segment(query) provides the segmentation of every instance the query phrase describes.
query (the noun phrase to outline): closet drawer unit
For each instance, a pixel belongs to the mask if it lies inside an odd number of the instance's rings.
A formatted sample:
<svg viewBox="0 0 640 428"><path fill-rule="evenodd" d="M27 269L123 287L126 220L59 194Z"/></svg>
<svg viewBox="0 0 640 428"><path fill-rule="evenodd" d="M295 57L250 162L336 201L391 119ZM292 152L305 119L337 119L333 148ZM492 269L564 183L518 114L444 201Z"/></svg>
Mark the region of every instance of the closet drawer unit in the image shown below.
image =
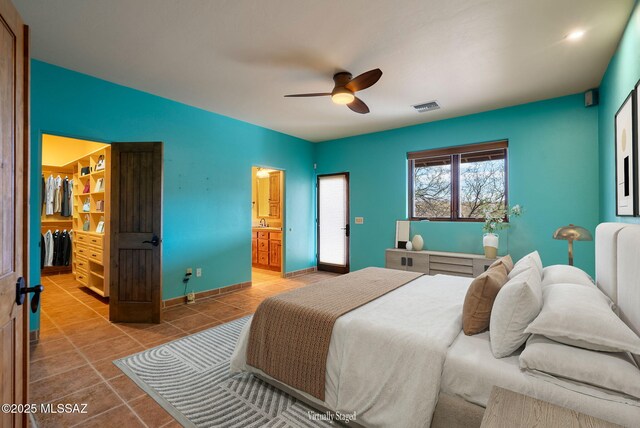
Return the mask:
<svg viewBox="0 0 640 428"><path fill-rule="evenodd" d="M77 257L76 262L76 268L77 270L81 270L87 272L88 270L88 262L87 258L83 257Z"/></svg>
<svg viewBox="0 0 640 428"><path fill-rule="evenodd" d="M76 274L76 280L82 284L85 285L89 284L88 283L88 275L85 273L81 271L77 271Z"/></svg>
<svg viewBox="0 0 640 428"><path fill-rule="evenodd" d="M76 239L78 243L89 243L89 237L88 235L76 232Z"/></svg>
<svg viewBox="0 0 640 428"><path fill-rule="evenodd" d="M258 239L262 239L267 240L269 239L269 232L264 231L260 231L256 233L258 234L257 235Z"/></svg>
<svg viewBox="0 0 640 428"><path fill-rule="evenodd" d="M268 265L269 263L269 253L267 252L259 251L258 254L258 264L264 265Z"/></svg>
<svg viewBox="0 0 640 428"><path fill-rule="evenodd" d="M79 257L85 257L85 258L89 257L89 253L90 251L88 246L79 243L78 241L76 248L78 258Z"/></svg>
<svg viewBox="0 0 640 428"><path fill-rule="evenodd" d="M258 251L269 251L269 244L267 239L258 239Z"/></svg>
<svg viewBox="0 0 640 428"><path fill-rule="evenodd" d="M98 248L91 247L89 248L89 252L88 254L89 260L94 261L101 264L103 263L102 253L102 249Z"/></svg>
<svg viewBox="0 0 640 428"><path fill-rule="evenodd" d="M270 232L269 235L269 239L278 241L282 241L282 233L280 232Z"/></svg>
<svg viewBox="0 0 640 428"><path fill-rule="evenodd" d="M101 236L88 235L88 243L91 245L96 246L102 248L103 246L103 237Z"/></svg>

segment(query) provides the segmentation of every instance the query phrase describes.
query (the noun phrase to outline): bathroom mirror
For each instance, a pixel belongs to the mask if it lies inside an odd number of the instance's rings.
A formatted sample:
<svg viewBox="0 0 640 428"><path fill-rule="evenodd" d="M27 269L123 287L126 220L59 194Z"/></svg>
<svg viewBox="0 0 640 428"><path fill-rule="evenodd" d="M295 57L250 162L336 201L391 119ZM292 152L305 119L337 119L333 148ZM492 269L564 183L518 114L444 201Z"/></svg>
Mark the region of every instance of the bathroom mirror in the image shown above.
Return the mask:
<svg viewBox="0 0 640 428"><path fill-rule="evenodd" d="M257 213L258 217L270 217L270 213L269 208L270 181L269 177L262 178L256 177L257 194Z"/></svg>

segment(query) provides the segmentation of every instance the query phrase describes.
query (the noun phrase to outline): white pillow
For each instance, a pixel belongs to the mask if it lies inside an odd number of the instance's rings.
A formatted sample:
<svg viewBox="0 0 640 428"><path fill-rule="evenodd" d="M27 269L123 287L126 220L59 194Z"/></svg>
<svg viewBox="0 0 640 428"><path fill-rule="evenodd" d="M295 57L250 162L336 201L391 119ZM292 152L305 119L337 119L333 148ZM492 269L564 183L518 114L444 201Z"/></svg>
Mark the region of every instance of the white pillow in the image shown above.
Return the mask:
<svg viewBox="0 0 640 428"><path fill-rule="evenodd" d="M595 285L592 279L587 273L580 269L573 266L565 265L551 265L543 268L542 279L542 286L544 287L548 285L562 283L579 284L589 286L595 286Z"/></svg>
<svg viewBox="0 0 640 428"><path fill-rule="evenodd" d="M536 268L542 278L543 268L541 259L538 252L535 251L521 258L514 266L514 267L509 274L509 279L513 278L526 270L527 268L532 267Z"/></svg>
<svg viewBox="0 0 640 428"><path fill-rule="evenodd" d="M543 288L543 306L539 316L526 328L525 333L539 334L561 343L599 351L614 352L628 352L640 354L640 339L612 310L608 299L597 287L587 287L577 284L553 284Z"/></svg>
<svg viewBox="0 0 640 428"><path fill-rule="evenodd" d="M508 281L500 290L493 305L490 321L490 338L493 355L497 358L509 356L514 352L526 341L529 336L525 331L530 322L539 315L542 305L542 299L541 276L536 267L532 266Z"/></svg>
<svg viewBox="0 0 640 428"><path fill-rule="evenodd" d="M526 347L519 357L520 367L524 370L532 372L543 372L549 375L576 381L626 394L640 399L640 371L627 353L612 353L600 352L573 347L559 343L538 335L532 335L526 343Z"/></svg>

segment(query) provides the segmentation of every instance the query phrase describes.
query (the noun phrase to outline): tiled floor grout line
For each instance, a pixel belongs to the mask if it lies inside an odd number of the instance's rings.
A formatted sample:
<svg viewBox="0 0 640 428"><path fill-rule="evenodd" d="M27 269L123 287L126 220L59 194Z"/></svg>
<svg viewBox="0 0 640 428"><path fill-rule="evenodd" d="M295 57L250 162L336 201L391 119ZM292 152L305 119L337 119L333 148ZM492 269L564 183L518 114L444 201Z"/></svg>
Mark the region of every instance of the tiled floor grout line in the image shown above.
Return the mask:
<svg viewBox="0 0 640 428"><path fill-rule="evenodd" d="M69 339L76 352L78 352L91 368L105 384L122 402L133 413L143 426L148 428L148 426L137 413L128 403L115 389L105 377L97 370L93 364L80 349L78 346ZM120 406L115 406L93 416L72 426L76 426L81 423L85 423L90 420L111 410ZM54 320L48 317L50 321L57 328L67 337L67 335ZM59 285L52 280L52 282L62 289L65 292L71 295L65 288ZM59 398L63 398L86 388L83 388ZM82 304L88 307L85 303L72 296ZM96 384L89 386L92 387L96 385Z"/></svg>

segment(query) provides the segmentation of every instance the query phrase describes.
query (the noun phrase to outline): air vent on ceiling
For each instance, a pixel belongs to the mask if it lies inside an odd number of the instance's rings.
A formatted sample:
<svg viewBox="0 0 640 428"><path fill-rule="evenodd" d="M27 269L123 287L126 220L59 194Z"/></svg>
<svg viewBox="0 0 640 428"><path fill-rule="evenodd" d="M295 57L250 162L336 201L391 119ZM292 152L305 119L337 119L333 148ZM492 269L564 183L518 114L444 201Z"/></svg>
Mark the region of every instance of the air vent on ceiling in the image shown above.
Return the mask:
<svg viewBox="0 0 640 428"><path fill-rule="evenodd" d="M415 105L413 105L413 107L417 112L421 113L429 111L434 110L440 109L440 106L437 101L433 101L427 102Z"/></svg>

